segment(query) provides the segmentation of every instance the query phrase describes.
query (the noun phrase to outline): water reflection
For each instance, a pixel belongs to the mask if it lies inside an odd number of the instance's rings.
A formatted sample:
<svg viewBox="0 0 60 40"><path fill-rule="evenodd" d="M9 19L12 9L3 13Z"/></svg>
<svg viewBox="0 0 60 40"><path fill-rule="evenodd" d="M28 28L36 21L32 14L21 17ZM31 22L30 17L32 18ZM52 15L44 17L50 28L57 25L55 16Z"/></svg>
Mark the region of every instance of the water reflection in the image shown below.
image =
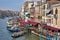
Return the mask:
<svg viewBox="0 0 60 40"><path fill-rule="evenodd" d="M0 40L39 40L39 37L33 34L31 34L27 33L27 34L21 37L17 38L12 38L11 35L12 33L7 30L6 27L7 26L6 22L7 22L9 18L3 18L5 19L0 19ZM10 18L11 18L11 17L10 16Z"/></svg>

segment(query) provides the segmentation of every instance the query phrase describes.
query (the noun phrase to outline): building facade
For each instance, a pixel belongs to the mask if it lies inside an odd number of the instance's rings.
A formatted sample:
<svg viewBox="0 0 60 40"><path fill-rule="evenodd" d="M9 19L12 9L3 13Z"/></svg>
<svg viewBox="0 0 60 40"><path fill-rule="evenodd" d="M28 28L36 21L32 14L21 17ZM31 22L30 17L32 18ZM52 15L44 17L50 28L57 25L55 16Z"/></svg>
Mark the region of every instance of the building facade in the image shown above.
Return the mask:
<svg viewBox="0 0 60 40"><path fill-rule="evenodd" d="M24 15L24 19L25 21L32 21L32 22L37 22L37 23L44 23L48 25L53 26L53 27L59 27L60 26L60 21L59 20L60 20L60 5L59 5L60 4L60 1L57 1L57 0L50 0L50 1L47 1L47 2L45 1L46 2L36 1L34 2L34 1L27 1L24 3L23 10L22 10L23 12L22 13ZM23 10L24 10L24 11Z"/></svg>

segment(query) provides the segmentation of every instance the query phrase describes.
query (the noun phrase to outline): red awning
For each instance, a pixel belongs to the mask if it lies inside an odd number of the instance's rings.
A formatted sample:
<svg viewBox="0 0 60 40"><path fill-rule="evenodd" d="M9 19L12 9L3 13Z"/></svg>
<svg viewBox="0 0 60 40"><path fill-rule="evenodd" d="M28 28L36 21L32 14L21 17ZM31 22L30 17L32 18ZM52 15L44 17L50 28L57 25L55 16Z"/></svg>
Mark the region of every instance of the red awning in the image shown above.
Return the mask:
<svg viewBox="0 0 60 40"><path fill-rule="evenodd" d="M53 31L58 31L60 29L56 28L55 28L51 26L44 24L43 28L44 27L48 29L55 30Z"/></svg>
<svg viewBox="0 0 60 40"><path fill-rule="evenodd" d="M20 24L24 25L28 24L28 22L22 21L20 21Z"/></svg>
<svg viewBox="0 0 60 40"><path fill-rule="evenodd" d="M20 20L20 24L27 25L25 24L30 24L34 26L38 25L37 24L37 22L33 22L29 21L31 22L26 22L22 20Z"/></svg>
<svg viewBox="0 0 60 40"><path fill-rule="evenodd" d="M28 23L34 26L38 25L37 24L37 22L30 22Z"/></svg>

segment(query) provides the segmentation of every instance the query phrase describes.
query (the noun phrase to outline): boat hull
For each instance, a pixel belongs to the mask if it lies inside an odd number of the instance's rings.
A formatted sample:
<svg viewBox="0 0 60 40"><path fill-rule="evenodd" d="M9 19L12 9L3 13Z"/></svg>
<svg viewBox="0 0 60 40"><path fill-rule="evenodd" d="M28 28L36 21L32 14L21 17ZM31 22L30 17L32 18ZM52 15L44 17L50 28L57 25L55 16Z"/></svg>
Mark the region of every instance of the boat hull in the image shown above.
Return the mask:
<svg viewBox="0 0 60 40"><path fill-rule="evenodd" d="M21 32L13 34L12 36L11 34L11 37L16 38L23 36L26 32L22 31Z"/></svg>
<svg viewBox="0 0 60 40"><path fill-rule="evenodd" d="M21 30L19 28L15 29L11 29L11 27L7 27L7 31L8 30L11 32L19 32Z"/></svg>

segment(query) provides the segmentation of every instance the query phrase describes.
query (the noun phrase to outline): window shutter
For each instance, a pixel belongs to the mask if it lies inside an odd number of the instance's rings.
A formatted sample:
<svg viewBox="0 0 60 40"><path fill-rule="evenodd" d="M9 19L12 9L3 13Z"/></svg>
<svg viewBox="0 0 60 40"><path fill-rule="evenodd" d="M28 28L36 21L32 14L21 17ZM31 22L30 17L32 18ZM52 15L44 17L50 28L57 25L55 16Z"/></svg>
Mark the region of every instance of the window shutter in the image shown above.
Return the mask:
<svg viewBox="0 0 60 40"><path fill-rule="evenodd" d="M30 14L25 14L27 15L25 16L30 18Z"/></svg>

